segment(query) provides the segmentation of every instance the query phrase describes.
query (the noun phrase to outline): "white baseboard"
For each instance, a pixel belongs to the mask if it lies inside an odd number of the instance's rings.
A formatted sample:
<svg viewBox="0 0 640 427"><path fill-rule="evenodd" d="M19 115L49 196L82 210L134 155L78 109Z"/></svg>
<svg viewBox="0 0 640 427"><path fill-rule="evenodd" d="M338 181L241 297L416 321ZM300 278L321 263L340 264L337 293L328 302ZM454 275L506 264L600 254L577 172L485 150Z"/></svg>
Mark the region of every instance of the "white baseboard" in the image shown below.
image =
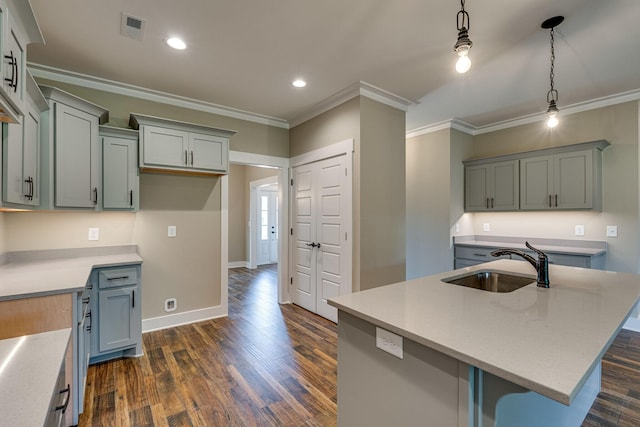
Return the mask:
<svg viewBox="0 0 640 427"><path fill-rule="evenodd" d="M623 329L632 330L630 331L640 332L640 318L631 317L627 319L627 320L623 326Z"/></svg>
<svg viewBox="0 0 640 427"><path fill-rule="evenodd" d="M246 261L237 261L235 262L229 262L228 264L228 268L230 269L235 268L239 268L241 267L246 268L250 268L250 266L248 262Z"/></svg>
<svg viewBox="0 0 640 427"><path fill-rule="evenodd" d="M145 319L142 320L142 332L144 333L178 326L197 322L227 316L228 314L227 308L222 306L214 306L190 311L177 313L163 316Z"/></svg>

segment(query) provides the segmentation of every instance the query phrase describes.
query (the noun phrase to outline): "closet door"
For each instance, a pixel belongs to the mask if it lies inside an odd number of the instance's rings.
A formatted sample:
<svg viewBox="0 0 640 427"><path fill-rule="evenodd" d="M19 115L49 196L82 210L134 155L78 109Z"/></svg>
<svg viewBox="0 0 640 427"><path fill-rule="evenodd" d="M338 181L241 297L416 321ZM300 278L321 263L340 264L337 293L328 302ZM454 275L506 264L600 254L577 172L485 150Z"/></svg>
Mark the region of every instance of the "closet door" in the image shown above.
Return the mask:
<svg viewBox="0 0 640 427"><path fill-rule="evenodd" d="M294 279L293 302L330 320L337 321L337 310L326 303L328 298L339 295L341 287L344 287L348 271L351 267L345 260L345 252L347 248L345 196L344 198L345 185L351 185L346 175L346 156L343 155L294 168L293 175L294 185L294 260L295 272Z"/></svg>

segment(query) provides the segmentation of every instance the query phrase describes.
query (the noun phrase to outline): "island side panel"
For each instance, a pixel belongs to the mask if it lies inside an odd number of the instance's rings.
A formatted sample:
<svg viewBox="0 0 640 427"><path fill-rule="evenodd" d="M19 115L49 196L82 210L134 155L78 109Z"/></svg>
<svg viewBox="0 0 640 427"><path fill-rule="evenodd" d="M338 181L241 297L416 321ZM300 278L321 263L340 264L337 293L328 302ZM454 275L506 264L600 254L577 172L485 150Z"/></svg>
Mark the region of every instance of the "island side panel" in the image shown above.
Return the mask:
<svg viewBox="0 0 640 427"><path fill-rule="evenodd" d="M459 389L467 382L460 380L459 374L461 370L459 361L407 339L403 338L403 360L376 348L376 329L374 325L344 312L338 311L338 426L351 426L436 425L442 427L468 425L468 407L464 401L459 406L459 399L465 400L466 392Z"/></svg>

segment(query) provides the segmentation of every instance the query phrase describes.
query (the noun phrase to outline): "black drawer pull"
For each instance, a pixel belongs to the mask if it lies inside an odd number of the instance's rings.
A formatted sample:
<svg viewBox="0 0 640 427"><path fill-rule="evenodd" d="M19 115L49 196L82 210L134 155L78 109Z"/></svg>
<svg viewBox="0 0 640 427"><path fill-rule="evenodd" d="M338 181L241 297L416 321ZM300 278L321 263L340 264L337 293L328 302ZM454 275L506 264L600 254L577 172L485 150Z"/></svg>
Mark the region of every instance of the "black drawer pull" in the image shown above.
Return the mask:
<svg viewBox="0 0 640 427"><path fill-rule="evenodd" d="M67 394L66 398L63 404L55 407L55 411L63 410L62 411L63 415L66 411L70 400L70 385L68 384L66 388L60 391L59 394Z"/></svg>
<svg viewBox="0 0 640 427"><path fill-rule="evenodd" d="M472 255L482 257L487 257L487 255L485 254L479 253L475 253Z"/></svg>
<svg viewBox="0 0 640 427"><path fill-rule="evenodd" d="M123 276L109 277L107 279L108 281L117 280L129 279L129 275L125 275L127 276Z"/></svg>

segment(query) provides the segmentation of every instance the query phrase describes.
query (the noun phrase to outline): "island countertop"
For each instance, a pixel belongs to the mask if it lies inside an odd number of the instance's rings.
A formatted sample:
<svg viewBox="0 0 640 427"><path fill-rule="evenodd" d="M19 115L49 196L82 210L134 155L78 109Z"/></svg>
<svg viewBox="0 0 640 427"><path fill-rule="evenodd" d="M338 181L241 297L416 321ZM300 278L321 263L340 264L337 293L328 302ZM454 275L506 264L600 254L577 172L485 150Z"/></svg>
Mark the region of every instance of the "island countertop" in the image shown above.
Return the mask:
<svg viewBox="0 0 640 427"><path fill-rule="evenodd" d="M329 304L343 311L383 328L564 404L570 404L619 331L640 297L640 275L554 265L550 266L550 289L540 288L535 285L535 272L528 262L514 260L498 260L492 262L331 298ZM441 279L463 275L480 270L490 270L530 276L533 283L510 293L495 293L444 283Z"/></svg>
<svg viewBox="0 0 640 427"><path fill-rule="evenodd" d="M142 259L137 253L135 246L119 246L99 248L24 252L11 254L9 262L0 266L0 301L65 293L80 292L84 289L92 269L96 267L105 267L129 264L142 264Z"/></svg>

